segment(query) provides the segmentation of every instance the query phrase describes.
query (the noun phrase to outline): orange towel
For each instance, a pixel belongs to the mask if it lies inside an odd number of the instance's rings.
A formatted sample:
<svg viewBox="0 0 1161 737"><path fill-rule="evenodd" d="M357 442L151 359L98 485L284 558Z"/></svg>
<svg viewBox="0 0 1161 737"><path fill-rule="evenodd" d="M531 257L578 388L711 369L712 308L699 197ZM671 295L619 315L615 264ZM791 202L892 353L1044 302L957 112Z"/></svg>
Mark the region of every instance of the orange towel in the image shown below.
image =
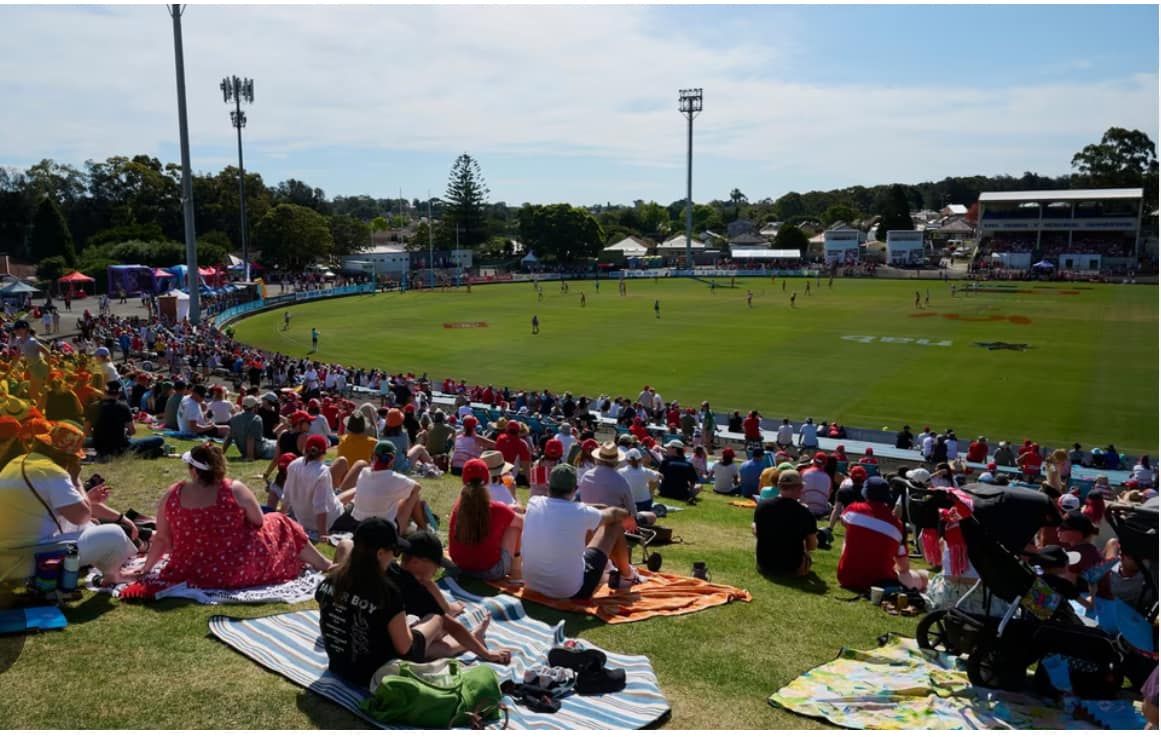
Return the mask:
<svg viewBox="0 0 1161 737"><path fill-rule="evenodd" d="M741 508L752 509L757 507L757 502L752 499L736 499L728 502L729 506Z"/></svg>
<svg viewBox="0 0 1161 737"><path fill-rule="evenodd" d="M586 600L559 599L548 597L523 586L502 580L486 582L505 593L559 610L586 613L597 617L610 624L640 621L659 616L676 616L726 604L734 600L749 602L752 597L748 591L723 584L717 584L690 577L675 575L661 572L653 573L639 566L640 573L649 580L630 588L614 591L602 584L592 599Z"/></svg>

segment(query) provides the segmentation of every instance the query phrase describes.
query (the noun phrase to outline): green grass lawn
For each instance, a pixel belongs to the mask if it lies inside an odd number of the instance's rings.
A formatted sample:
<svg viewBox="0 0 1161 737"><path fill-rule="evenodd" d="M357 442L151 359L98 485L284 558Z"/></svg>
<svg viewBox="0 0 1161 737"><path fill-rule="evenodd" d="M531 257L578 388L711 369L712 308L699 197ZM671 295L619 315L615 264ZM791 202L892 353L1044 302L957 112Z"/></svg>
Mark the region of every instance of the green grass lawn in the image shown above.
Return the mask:
<svg viewBox="0 0 1161 737"><path fill-rule="evenodd" d="M754 570L749 511L728 507L725 498L711 495L702 504L670 516L669 523L686 544L663 547L664 570L687 574L694 560L707 561L712 579L750 590L752 603L735 603L686 616L611 626L589 617L563 613L527 603L530 615L550 623L566 620L566 633L584 637L606 649L649 656L673 709L668 727L698 729L782 729L819 727L818 723L769 706L765 697L806 669L832 658L841 646L872 647L878 635L891 631L914 635L915 619L888 616L864 601L854 602L834 581L839 548L816 554L817 588L771 582ZM367 725L349 713L271 673L208 636L207 620L215 614L249 617L289 610L285 605L209 607L179 600L135 605L90 595L65 609L71 625L64 631L29 637L15 665L0 675L5 707L0 710L0 729L153 728L361 728ZM184 472L179 461L169 459L145 462L120 461L95 468L115 487L111 503L120 508L154 509L162 491ZM459 487L451 477L423 481L424 493L445 521ZM250 477L261 470L258 464L234 464L231 474L255 484ZM495 593L480 583L472 588L480 593ZM11 655L13 639L0 639Z"/></svg>
<svg viewBox="0 0 1161 737"><path fill-rule="evenodd" d="M719 410L758 408L765 416L835 420L854 427L954 426L962 439L985 433L993 440L1032 437L1050 446L1081 442L1154 452L1158 441L1158 294L1155 286L1014 284L1018 291L951 298L949 286L932 281L838 279L832 289L824 281L805 296L806 279L791 280L786 288L799 294L793 310L779 280L739 279L737 288L711 288L693 280L631 281L628 297L618 297L616 282L573 282L566 296L555 283L544 284L544 302L538 302L531 284L497 285L444 292L362 296L294 306L291 331L281 331L282 309L258 315L236 324L238 339L299 357L309 352L311 327L320 330L319 359L363 366L528 389L636 395L645 383L658 387L663 396L689 406L707 398ZM1025 343L1027 351L983 350L976 342ZM930 309L913 310L915 290L932 295ZM445 328L444 323L485 322L487 327ZM540 318L541 335L531 335L531 315ZM661 300L661 319L653 317L653 300ZM753 308L746 308L746 289L754 290ZM588 307L578 304L584 290Z"/></svg>

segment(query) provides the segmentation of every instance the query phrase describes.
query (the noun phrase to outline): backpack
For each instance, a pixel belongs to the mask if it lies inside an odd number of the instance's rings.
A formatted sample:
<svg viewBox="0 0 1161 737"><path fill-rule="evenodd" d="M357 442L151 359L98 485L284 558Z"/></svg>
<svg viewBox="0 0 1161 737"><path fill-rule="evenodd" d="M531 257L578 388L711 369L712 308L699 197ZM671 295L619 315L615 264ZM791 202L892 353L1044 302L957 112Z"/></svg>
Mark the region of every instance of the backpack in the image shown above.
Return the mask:
<svg viewBox="0 0 1161 737"><path fill-rule="evenodd" d="M432 668L405 662L398 664L398 675L384 675L370 697L361 703L360 708L378 721L390 724L402 724L421 728L444 729L459 726L470 726L479 721L487 721L499 718L501 697L499 682L495 672L485 665L464 668L457 660L448 660L445 667Z"/></svg>

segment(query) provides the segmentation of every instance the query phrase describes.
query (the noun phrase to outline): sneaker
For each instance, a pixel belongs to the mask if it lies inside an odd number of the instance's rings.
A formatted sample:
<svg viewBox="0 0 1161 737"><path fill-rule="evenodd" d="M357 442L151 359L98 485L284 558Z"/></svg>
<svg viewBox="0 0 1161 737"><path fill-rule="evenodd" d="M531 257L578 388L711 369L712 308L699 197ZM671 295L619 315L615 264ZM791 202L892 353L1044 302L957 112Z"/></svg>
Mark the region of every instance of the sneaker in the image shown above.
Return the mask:
<svg viewBox="0 0 1161 737"><path fill-rule="evenodd" d="M592 669L603 667L606 661L606 656L604 652L596 649L586 649L579 646L573 641L574 647L560 647L552 648L548 654L548 662L550 666L567 668L578 673Z"/></svg>
<svg viewBox="0 0 1161 737"><path fill-rule="evenodd" d="M625 688L626 682L626 673L624 669L600 667L577 673L575 685L575 692L579 695L595 695L619 692Z"/></svg>

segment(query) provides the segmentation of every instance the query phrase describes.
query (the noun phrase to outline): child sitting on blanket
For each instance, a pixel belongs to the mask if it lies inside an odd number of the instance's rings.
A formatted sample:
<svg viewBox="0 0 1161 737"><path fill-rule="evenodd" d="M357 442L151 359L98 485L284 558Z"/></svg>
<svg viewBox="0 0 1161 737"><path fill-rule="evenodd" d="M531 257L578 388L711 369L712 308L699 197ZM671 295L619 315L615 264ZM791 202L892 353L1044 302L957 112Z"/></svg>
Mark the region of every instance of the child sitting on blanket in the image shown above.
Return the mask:
<svg viewBox="0 0 1161 737"><path fill-rule="evenodd" d="M373 516L359 523L352 540L344 540L336 550L336 565L320 585L315 597L320 605L320 627L331 671L350 682L362 685L386 662L397 658L418 662L456 656L470 650L483 660L502 663L510 662L511 654L508 650L487 650L482 639L491 618L486 618L471 631L444 612L447 605L441 596L438 602L415 574L395 564L397 553L408 553L409 567L430 579L442 559L442 544L436 551L429 536L422 538L414 552L408 540L399 538L393 523ZM415 612L408 610L409 605L417 607Z"/></svg>

